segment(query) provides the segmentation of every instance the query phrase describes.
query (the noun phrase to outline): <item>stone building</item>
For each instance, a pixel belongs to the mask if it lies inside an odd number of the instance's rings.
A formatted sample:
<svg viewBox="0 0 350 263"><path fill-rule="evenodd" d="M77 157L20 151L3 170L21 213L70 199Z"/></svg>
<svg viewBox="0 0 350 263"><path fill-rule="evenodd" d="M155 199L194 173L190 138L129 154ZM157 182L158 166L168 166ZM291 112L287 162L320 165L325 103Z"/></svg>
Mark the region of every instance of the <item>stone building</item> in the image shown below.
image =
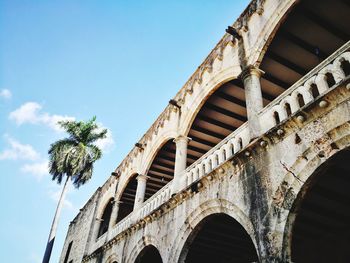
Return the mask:
<svg viewBox="0 0 350 263"><path fill-rule="evenodd" d="M228 27L222 38L149 129L101 187L93 195L70 224L60 262L108 263L159 262L169 263L188 262L348 262L350 255L350 116L350 41L350 4L344 0L253 0L233 25Z"/></svg>

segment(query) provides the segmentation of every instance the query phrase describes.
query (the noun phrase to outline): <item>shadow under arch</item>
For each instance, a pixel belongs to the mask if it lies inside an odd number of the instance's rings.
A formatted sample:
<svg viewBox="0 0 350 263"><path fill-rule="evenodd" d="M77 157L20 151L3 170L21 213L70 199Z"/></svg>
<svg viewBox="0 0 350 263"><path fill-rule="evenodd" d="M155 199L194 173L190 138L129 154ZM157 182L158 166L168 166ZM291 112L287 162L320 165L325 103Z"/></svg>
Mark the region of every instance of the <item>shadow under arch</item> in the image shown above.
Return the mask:
<svg viewBox="0 0 350 263"><path fill-rule="evenodd" d="M149 256L152 258L154 255L157 261L153 263L160 263L164 262L161 254L158 248L159 246L157 239L154 236L148 235L142 237L132 249L129 255L124 262L129 263L135 263L137 262L142 263L142 262L146 263L146 261L141 261L145 259L144 256L148 257ZM149 251L151 255L147 255L147 250ZM156 251L158 253L153 253ZM154 262L152 261L151 261L148 262Z"/></svg>
<svg viewBox="0 0 350 263"><path fill-rule="evenodd" d="M148 177L146 185L145 200L144 198L144 202L157 192L172 180L174 176L175 162L176 146L174 142L174 138L166 138L153 153L152 158L147 164L147 168L145 173Z"/></svg>
<svg viewBox="0 0 350 263"><path fill-rule="evenodd" d="M190 165L215 146L244 123L247 121L247 112L246 108L244 87L242 81L232 76L217 82L210 88L204 88L194 100L193 105L189 106L191 110L186 115L182 121L182 125L181 130L182 134L191 138L188 144L188 148L187 165Z"/></svg>
<svg viewBox="0 0 350 263"><path fill-rule="evenodd" d="M120 260L119 262L116 254L113 254L111 255L107 258L106 263L116 263L120 262Z"/></svg>
<svg viewBox="0 0 350 263"><path fill-rule="evenodd" d="M348 230L350 225L350 195L348 190L350 187L350 169L347 164L350 160L350 146L346 146L348 147L338 151L315 169L301 187L295 199L287 218L284 234L284 259L296 262L348 262L350 255L348 248L350 245L350 231ZM308 250L307 254L303 253Z"/></svg>
<svg viewBox="0 0 350 263"><path fill-rule="evenodd" d="M108 231L109 225L110 220L113 208L114 200L113 196L112 198L108 199L108 201L106 202L102 211L102 214L99 219L100 221L99 228L98 226L97 238L98 238Z"/></svg>
<svg viewBox="0 0 350 263"><path fill-rule="evenodd" d="M128 179L124 185L121 192L119 190L119 194L116 198L116 202L118 202L118 213L115 224L119 222L131 213L133 210L135 199L137 187L137 180L136 178L138 174L137 173L133 173Z"/></svg>
<svg viewBox="0 0 350 263"><path fill-rule="evenodd" d="M271 101L276 98L309 72L322 61L324 60L348 41L350 37L350 29L346 26L348 23L348 14L350 11L350 6L344 2L339 0L326 0L322 1L312 0L303 0L301 1L286 1L276 6L275 15L271 16L269 26L265 26L260 35L261 42L258 46L258 51L254 57L255 61L250 62L265 72L261 78L261 88L264 97Z"/></svg>
<svg viewBox="0 0 350 263"><path fill-rule="evenodd" d="M253 225L248 217L241 209L236 206L231 202L224 199L212 199L201 204L188 216L183 225L179 230L175 238L169 257L169 262L184 262L186 256L188 251L184 250L186 243L191 235L193 231L204 219L213 215L220 214L227 215L235 221L242 227L249 237L256 252L257 250L257 244L255 238L255 231Z"/></svg>

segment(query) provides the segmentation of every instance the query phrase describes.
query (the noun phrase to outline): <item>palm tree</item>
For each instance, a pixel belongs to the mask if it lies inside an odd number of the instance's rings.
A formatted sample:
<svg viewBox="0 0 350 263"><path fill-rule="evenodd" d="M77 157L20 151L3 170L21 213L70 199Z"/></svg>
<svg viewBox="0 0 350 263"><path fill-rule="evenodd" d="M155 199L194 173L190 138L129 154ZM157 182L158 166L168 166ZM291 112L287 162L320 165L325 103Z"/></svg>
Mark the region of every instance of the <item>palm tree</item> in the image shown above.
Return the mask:
<svg viewBox="0 0 350 263"><path fill-rule="evenodd" d="M107 133L107 129L100 129L96 123L96 117L93 117L92 119L86 122L82 121L60 121L59 124L69 135L69 137L57 141L51 145L48 152L50 161L49 162L49 171L52 176L52 180L56 181L60 185L65 176L65 181L57 207L51 228L49 237L42 263L47 263L49 262L56 234L56 230L65 195L67 190L67 185L69 178L77 189L91 178L93 170L93 165L96 160L100 159L102 155L102 151L94 144L97 140L105 138Z"/></svg>

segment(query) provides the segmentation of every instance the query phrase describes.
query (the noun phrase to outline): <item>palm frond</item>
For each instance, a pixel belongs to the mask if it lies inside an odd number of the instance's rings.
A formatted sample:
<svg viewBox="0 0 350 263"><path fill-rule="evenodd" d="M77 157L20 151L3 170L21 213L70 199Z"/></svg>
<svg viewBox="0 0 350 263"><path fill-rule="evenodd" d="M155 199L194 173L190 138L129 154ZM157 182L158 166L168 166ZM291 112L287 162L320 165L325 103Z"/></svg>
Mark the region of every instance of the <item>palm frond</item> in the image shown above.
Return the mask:
<svg viewBox="0 0 350 263"><path fill-rule="evenodd" d="M93 117L92 119L86 122L82 121L62 121L58 123L62 126L69 135L69 138L59 140L51 145L48 152L49 156L49 171L52 176L52 180L56 180L59 184L62 182L64 175L70 177L77 188L87 182L92 176L94 162L102 157L102 152L96 145L92 144L99 139L105 138L107 133L107 129L100 129L96 123L96 117Z"/></svg>

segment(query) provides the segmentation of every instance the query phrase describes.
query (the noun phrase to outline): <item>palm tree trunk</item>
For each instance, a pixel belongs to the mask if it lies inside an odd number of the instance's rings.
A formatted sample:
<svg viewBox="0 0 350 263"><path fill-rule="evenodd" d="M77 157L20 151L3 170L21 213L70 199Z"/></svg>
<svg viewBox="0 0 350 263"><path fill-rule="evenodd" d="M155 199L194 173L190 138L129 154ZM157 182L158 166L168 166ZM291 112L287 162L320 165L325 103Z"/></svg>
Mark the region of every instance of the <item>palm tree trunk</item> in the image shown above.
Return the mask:
<svg viewBox="0 0 350 263"><path fill-rule="evenodd" d="M44 257L42 263L47 263L49 262L53 246L55 240L57 227L61 212L65 197L68 188L68 184L67 184L70 177L66 175L66 180L63 187L58 203L55 214L52 224L48 241L46 247Z"/></svg>

